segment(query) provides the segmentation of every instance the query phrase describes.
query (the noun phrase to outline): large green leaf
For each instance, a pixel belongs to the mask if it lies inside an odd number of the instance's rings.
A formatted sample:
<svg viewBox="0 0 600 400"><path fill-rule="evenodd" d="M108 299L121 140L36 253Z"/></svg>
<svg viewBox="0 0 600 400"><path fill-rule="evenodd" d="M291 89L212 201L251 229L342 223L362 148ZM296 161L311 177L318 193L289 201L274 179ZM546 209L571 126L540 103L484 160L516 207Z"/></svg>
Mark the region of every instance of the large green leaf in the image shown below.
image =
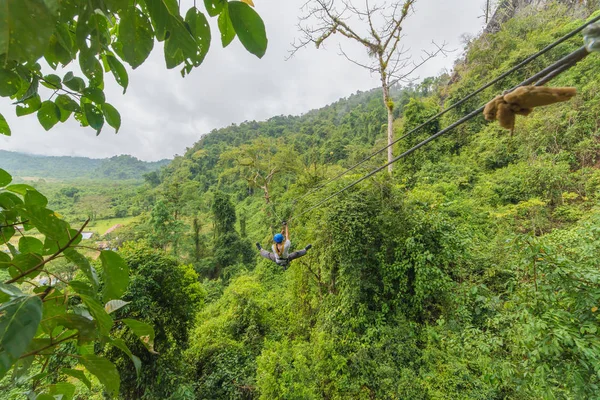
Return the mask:
<svg viewBox="0 0 600 400"><path fill-rule="evenodd" d="M115 133L118 133L121 125L121 117L118 111L109 103L102 104L102 110L106 121L109 125L115 129Z"/></svg>
<svg viewBox="0 0 600 400"><path fill-rule="evenodd" d="M48 394L52 396L54 399L67 400L72 400L75 394L76 388L73 384L66 382L59 382L49 386L47 389Z"/></svg>
<svg viewBox="0 0 600 400"><path fill-rule="evenodd" d="M0 58L4 64L5 60L15 60L21 62L33 62L43 56L54 29L56 18L43 0L0 0Z"/></svg>
<svg viewBox="0 0 600 400"><path fill-rule="evenodd" d="M230 18L228 7L228 3L224 3L224 6L221 11L218 18L218 26L221 34L221 38L222 46L225 47L229 45L232 42L236 35L232 22Z"/></svg>
<svg viewBox="0 0 600 400"><path fill-rule="evenodd" d="M90 87L83 90L83 96L97 104L104 104L106 100L104 92L100 89L95 87Z"/></svg>
<svg viewBox="0 0 600 400"><path fill-rule="evenodd" d="M62 326L69 329L78 330L78 342L81 346L82 343L88 343L97 338L96 327L93 321L83 316L75 314L66 314L60 315L49 321L55 326ZM47 324L43 320L42 325ZM44 320L46 317L44 314Z"/></svg>
<svg viewBox="0 0 600 400"><path fill-rule="evenodd" d="M44 129L48 131L58 123L61 115L58 106L53 102L48 100L43 102L40 108L37 113L38 120Z"/></svg>
<svg viewBox="0 0 600 400"><path fill-rule="evenodd" d="M203 13L202 13L195 8L190 8L186 14L185 20L192 35L196 41L197 47L195 57L192 58L192 62L194 66L200 66L209 50L211 39L210 27L206 18Z"/></svg>
<svg viewBox="0 0 600 400"><path fill-rule="evenodd" d="M11 96L15 94L19 91L21 87L22 81L18 74L10 70L0 69L0 96L4 97Z"/></svg>
<svg viewBox="0 0 600 400"><path fill-rule="evenodd" d="M74 112L81 112L81 109L78 103L73 100L69 95L62 94L57 96L55 103L59 108L69 111Z"/></svg>
<svg viewBox="0 0 600 400"><path fill-rule="evenodd" d="M4 116L0 113L0 134L8 136L11 136L11 131L10 127L7 122Z"/></svg>
<svg viewBox="0 0 600 400"><path fill-rule="evenodd" d="M239 1L233 1L228 3L229 13L231 21L237 35L244 46L249 52L255 55L259 58L263 57L267 48L267 39L264 22L255 10L246 3Z"/></svg>
<svg viewBox="0 0 600 400"><path fill-rule="evenodd" d="M64 368L60 371L66 375L67 375L77 379L83 383L91 390L91 383L89 379L85 375L84 371L80 370L72 369L68 368Z"/></svg>
<svg viewBox="0 0 600 400"><path fill-rule="evenodd" d="M137 377L139 378L141 370L141 360L130 351L123 339L117 338L119 339L113 339L110 343L116 347L117 347L123 351L123 352L129 356L133 363L136 370Z"/></svg>
<svg viewBox="0 0 600 400"><path fill-rule="evenodd" d="M9 301L14 298L18 297L23 296L23 294L20 289L16 286L11 284L8 284L0 283L0 303L4 303ZM10 261L10 256L9 259Z"/></svg>
<svg viewBox="0 0 600 400"><path fill-rule="evenodd" d="M153 354L157 354L154 349L154 342L155 334L154 330L152 326L146 323L132 319L123 319L122 322L125 323L142 342L147 349Z"/></svg>
<svg viewBox="0 0 600 400"><path fill-rule="evenodd" d="M89 354L81 357L80 360L87 370L98 378L99 381L103 384L110 395L115 396L118 394L120 386L120 376L114 364L107 359L93 354Z"/></svg>
<svg viewBox="0 0 600 400"><path fill-rule="evenodd" d="M88 279L93 285L94 288L97 288L99 284L97 274L95 270L90 263L86 257L78 252L72 248L68 248L63 253L66 257L69 260L79 267Z"/></svg>
<svg viewBox="0 0 600 400"><path fill-rule="evenodd" d="M12 176L7 172L3 169L0 168L0 187L3 187L9 185L12 180Z"/></svg>
<svg viewBox="0 0 600 400"><path fill-rule="evenodd" d="M120 86L123 87L123 94L125 94L129 82L128 75L127 71L123 65L116 57L111 55L107 55L106 60L115 79Z"/></svg>
<svg viewBox="0 0 600 400"><path fill-rule="evenodd" d="M204 0L205 7L209 15L212 17L219 15L222 11L227 1L228 0Z"/></svg>
<svg viewBox="0 0 600 400"><path fill-rule="evenodd" d="M46 197L38 191L34 189L28 189L24 196L24 202L27 207L44 207L49 203Z"/></svg>
<svg viewBox="0 0 600 400"><path fill-rule="evenodd" d="M104 72L101 64L94 53L94 52L86 50L79 53L79 64L81 69L84 74L89 80L90 86L98 86L102 84L104 75ZM68 87L67 82L64 82Z"/></svg>
<svg viewBox="0 0 600 400"><path fill-rule="evenodd" d="M60 319L66 316L68 298L63 293L56 289L52 289L50 293L45 297L43 305L43 318L41 322L42 330L47 334L51 334L56 326L62 325L71 328L66 325L60 324ZM93 322L89 321L93 325Z"/></svg>
<svg viewBox="0 0 600 400"><path fill-rule="evenodd" d="M83 106L83 110L87 121L89 125L98 132L99 134L104 124L104 117L101 111L98 107L94 105L86 102Z"/></svg>
<svg viewBox="0 0 600 400"><path fill-rule="evenodd" d="M104 309L100 304L100 303L90 296L79 293L79 295L89 311L92 316L96 321L101 334L107 337L113 324L113 320Z"/></svg>
<svg viewBox="0 0 600 400"><path fill-rule="evenodd" d="M63 79L63 84L73 91L80 92L85 88L85 82L82 78L78 77L75 77L72 72L68 72Z"/></svg>
<svg viewBox="0 0 600 400"><path fill-rule="evenodd" d="M36 94L32 97L31 97L24 101L20 104L18 104L16 108L16 112L17 116L23 116L31 114L39 110L42 104L40 96Z"/></svg>
<svg viewBox="0 0 600 400"><path fill-rule="evenodd" d="M167 35L169 21L171 16L179 16L179 9L177 0L145 0L149 14L153 24L157 40L162 41L166 39Z"/></svg>
<svg viewBox="0 0 600 400"><path fill-rule="evenodd" d="M0 377L3 377L11 367L27 349L35 334L42 317L42 302L38 296L30 296L28 297L18 297L0 306Z"/></svg>
<svg viewBox="0 0 600 400"><path fill-rule="evenodd" d="M38 239L34 237L28 236L24 236L19 239L18 245L20 253L37 253L41 254L43 251L43 243Z"/></svg>
<svg viewBox="0 0 600 400"><path fill-rule="evenodd" d="M151 23L145 15L137 7L130 7L123 15L119 27L119 34L118 32L119 41L122 46L123 59L135 69L143 63L153 49L154 41L154 36Z"/></svg>
<svg viewBox="0 0 600 400"><path fill-rule="evenodd" d="M196 57L198 49L197 43L190 32L186 27L182 18L178 16L176 17L172 17L169 23L170 29L170 37L165 41L164 51L167 68L171 69L179 65L185 61Z"/></svg>
<svg viewBox="0 0 600 400"><path fill-rule="evenodd" d="M103 290L103 298L105 302L114 299L120 298L125 292L129 283L129 268L125 262L116 252L105 250L100 253L100 259L102 264L104 285Z"/></svg>

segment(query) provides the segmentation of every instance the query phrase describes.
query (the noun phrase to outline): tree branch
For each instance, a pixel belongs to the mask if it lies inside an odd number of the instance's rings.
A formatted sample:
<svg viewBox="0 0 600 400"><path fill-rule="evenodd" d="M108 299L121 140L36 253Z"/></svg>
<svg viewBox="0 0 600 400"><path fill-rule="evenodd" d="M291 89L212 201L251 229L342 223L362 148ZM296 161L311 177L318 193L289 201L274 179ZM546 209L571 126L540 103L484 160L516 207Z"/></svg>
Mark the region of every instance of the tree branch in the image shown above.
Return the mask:
<svg viewBox="0 0 600 400"><path fill-rule="evenodd" d="M66 245L61 248L55 253L47 259L41 262L35 266L13 278L5 282L5 284L9 284L14 283L20 279L41 268L46 264L51 261L59 257L75 240L81 233L85 228L90 221L89 217L79 230L76 235L75 235L68 241Z"/></svg>

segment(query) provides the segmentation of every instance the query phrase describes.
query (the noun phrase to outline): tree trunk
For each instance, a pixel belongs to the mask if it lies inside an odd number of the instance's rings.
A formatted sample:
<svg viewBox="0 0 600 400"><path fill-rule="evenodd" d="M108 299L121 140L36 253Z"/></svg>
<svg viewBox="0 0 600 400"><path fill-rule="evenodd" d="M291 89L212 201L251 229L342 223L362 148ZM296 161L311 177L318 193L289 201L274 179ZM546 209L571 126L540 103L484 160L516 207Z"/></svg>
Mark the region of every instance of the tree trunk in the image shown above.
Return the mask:
<svg viewBox="0 0 600 400"><path fill-rule="evenodd" d="M393 121L393 102L390 96L389 92L389 88L385 79L382 79L382 84L384 105L387 111L387 129L388 149L387 153L388 155L387 159L389 163L393 160L393 148L392 144L394 140ZM391 176L393 169L393 165L389 164L388 167L388 172Z"/></svg>

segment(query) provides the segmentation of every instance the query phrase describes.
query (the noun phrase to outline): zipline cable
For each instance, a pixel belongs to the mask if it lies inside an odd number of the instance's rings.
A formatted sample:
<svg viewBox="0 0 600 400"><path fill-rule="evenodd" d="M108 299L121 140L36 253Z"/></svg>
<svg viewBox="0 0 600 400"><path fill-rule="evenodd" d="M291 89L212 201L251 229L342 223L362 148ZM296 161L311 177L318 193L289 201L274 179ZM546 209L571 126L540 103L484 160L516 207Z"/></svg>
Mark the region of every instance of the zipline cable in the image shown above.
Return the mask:
<svg viewBox="0 0 600 400"><path fill-rule="evenodd" d="M312 194L342 177L367 161L380 154L395 144L418 131L429 124L467 101L473 97L497 83L516 71L520 69L544 54L578 34L590 25L600 21L600 16L597 16L544 48L538 52L532 55L499 76L485 85L476 90L462 99L443 110L412 130L395 140L390 144L378 150L334 177L324 183L309 191L303 195L293 200L293 204Z"/></svg>
<svg viewBox="0 0 600 400"><path fill-rule="evenodd" d="M429 143L479 115L483 112L485 105L483 105L446 128L440 131L401 154L389 162L382 166L377 168L361 178L322 200L315 205L304 211L294 218L298 218L308 213L344 192L388 167L390 165L409 155ZM535 81L535 86L540 86L546 83L577 63L590 54L584 45L583 47L564 57L552 65L539 72L533 76L507 91L504 93L508 93L519 87L533 84Z"/></svg>

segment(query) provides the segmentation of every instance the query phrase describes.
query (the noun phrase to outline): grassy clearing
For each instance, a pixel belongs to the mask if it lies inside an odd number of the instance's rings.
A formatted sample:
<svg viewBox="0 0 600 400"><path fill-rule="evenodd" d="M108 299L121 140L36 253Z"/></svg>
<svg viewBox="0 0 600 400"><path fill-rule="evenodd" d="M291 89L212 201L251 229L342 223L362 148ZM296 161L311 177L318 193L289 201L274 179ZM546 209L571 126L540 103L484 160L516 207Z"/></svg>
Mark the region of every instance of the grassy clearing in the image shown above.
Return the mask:
<svg viewBox="0 0 600 400"><path fill-rule="evenodd" d="M120 225L126 226L132 223L139 221L139 217L125 217L123 218L115 218L99 220L90 223L86 228L86 230L91 231L99 235L103 235L108 229L117 224L122 224Z"/></svg>

